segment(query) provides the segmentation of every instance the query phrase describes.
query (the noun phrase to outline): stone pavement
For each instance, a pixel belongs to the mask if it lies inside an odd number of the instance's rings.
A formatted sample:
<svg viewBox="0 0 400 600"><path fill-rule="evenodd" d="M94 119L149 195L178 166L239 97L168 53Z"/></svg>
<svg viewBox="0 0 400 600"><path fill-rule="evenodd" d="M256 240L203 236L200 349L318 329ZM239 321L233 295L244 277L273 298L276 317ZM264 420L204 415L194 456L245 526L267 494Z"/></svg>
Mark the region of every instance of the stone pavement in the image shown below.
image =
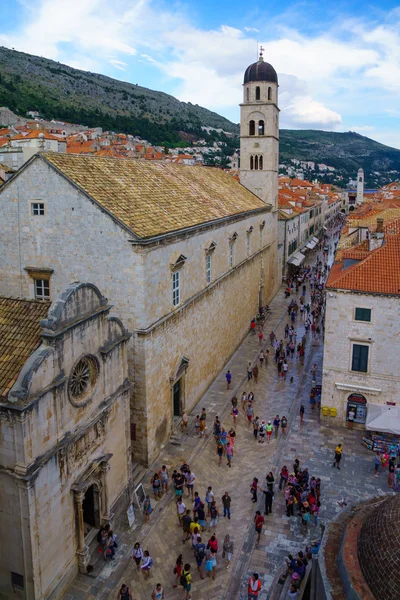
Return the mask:
<svg viewBox="0 0 400 600"><path fill-rule="evenodd" d="M299 458L301 465L309 468L310 474L320 477L322 482L320 523L327 523L340 509L337 502L345 495L350 501L375 495L378 487L386 491L386 476L373 477L373 454L360 445L361 433L334 427L320 427L317 411L310 411L308 396L311 383L310 367L315 361L318 365L317 383L321 380L322 346L313 347L309 338L304 366L297 360L290 361L287 382L278 381L275 363L271 355L268 366L260 368L259 384L247 383L246 368L248 361L256 361L259 351L258 337L249 334L191 414L192 420L204 405L207 410L207 422L211 431L215 414L220 416L226 429L231 427L230 399L235 391L239 395L243 389L255 393L255 412L262 419L272 419L276 414L288 416L289 428L287 436L263 445L256 443L241 410L236 429L237 434L232 469L227 468L225 460L218 466L213 435L206 440L198 440L190 427L189 435L181 435L181 445L170 444L164 448L157 462L148 472L143 483L147 492L151 494L150 478L153 472L166 463L172 470L187 460L196 476L196 488L203 500L207 485L212 485L218 506L221 510L221 497L226 490L232 498L232 515L230 520L222 518L215 530L220 544L216 581L199 579L189 541L182 544L182 531L178 524L172 490L158 502L152 501L154 509L149 525L143 526L137 510L138 527L133 533L119 530L119 545L115 562L107 565L96 579L80 575L64 598L68 600L114 599L122 581L129 585L136 600L149 599L156 583L164 585L166 600L175 600L182 597L182 588L173 589L173 567L178 554L183 553L184 561L192 564L193 580L192 596L194 600L247 598L246 581L254 570L258 571L263 582L261 600L265 599L274 576L283 565L285 555L303 549L307 541L320 537L320 527L311 526L307 537L300 532L300 517L285 517L283 494L276 489L272 516L267 516L260 545L256 546L253 518L257 506L252 503L249 489L253 477L257 475L262 488L267 471L273 470L276 480L283 463L291 469L294 459ZM271 312L264 329L266 337L272 329L283 339L287 303L282 289L270 304ZM136 572L129 557L130 549L135 541L140 541L144 549L148 549L154 562L150 580L145 582L141 574ZM229 533L235 545L231 570L226 570L222 556L222 544L225 533ZM338 442L345 444L341 471L332 468L333 451ZM229 368L233 377L232 390L226 390L225 372ZM298 413L301 402L306 406L305 418L301 428ZM300 321L297 325L298 339L303 335L304 327ZM203 541L207 542L212 532L202 533ZM263 499L259 497L259 509L263 511ZM264 345L269 348L269 338Z"/></svg>

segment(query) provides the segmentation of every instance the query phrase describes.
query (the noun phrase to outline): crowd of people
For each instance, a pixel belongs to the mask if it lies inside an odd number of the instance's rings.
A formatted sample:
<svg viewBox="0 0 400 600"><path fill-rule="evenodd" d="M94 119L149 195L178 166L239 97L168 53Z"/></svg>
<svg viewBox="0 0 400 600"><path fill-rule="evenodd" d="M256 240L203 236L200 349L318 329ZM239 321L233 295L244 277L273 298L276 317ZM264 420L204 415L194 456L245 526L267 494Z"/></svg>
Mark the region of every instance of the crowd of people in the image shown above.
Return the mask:
<svg viewBox="0 0 400 600"><path fill-rule="evenodd" d="M287 436L289 422L286 414L264 417L257 407L256 396L260 373L268 366L270 353L274 359L279 381L292 383L296 364L304 366L306 350L320 339L324 324L323 290L328 268L326 251L320 247L314 265L302 268L288 280L285 293L288 300L287 313L288 317L281 340L273 330L265 340L264 329L270 309L263 306L251 324L251 331L258 336L260 348L256 360L247 364L247 389L230 399L231 427L225 427L218 415L208 427L206 408L194 418L194 435L205 438L214 436L216 465L233 468L238 419L243 419L247 424L248 440L253 439L259 444L270 444L272 440ZM220 538L218 532L219 519L231 519L231 497L228 490L217 499L212 486L206 486L202 495L198 488L199 482L186 461L180 468L169 470L165 464L150 479L155 502L172 488L175 497L177 522L182 532L182 544L190 547L192 559L186 560L180 552L170 570L174 588L181 587L183 600L190 600L193 577L217 579L217 565L223 564L229 570L235 551L234 532L229 532ZM256 510L253 519L257 542L260 543L265 517L271 514L276 491L275 485L285 497L285 509L287 517L299 516L305 535L311 523L317 525L320 511L321 479L309 475L307 468L301 468L296 458L291 472L283 465L277 483L271 470L262 485L256 476L249 486L253 504L258 504L259 492L263 497L264 510ZM149 578L153 564L151 554L137 542L132 549L132 561L145 579ZM295 599L307 559L305 555L297 557L296 564L287 565L292 577L292 592ZM263 585L256 571L247 581L248 599L257 599ZM313 409L318 399L316 381L317 367L313 364L310 403ZM145 521L148 522L153 511L150 496L146 496L143 506ZM157 582L152 594L152 600L163 600L165 596L163 585ZM119 599L132 598L128 585L121 586ZM225 375L227 390L233 384L233 375L229 369ZM188 417L181 429L188 434ZM300 423L304 415L304 404L300 405ZM297 335L300 326L304 333Z"/></svg>

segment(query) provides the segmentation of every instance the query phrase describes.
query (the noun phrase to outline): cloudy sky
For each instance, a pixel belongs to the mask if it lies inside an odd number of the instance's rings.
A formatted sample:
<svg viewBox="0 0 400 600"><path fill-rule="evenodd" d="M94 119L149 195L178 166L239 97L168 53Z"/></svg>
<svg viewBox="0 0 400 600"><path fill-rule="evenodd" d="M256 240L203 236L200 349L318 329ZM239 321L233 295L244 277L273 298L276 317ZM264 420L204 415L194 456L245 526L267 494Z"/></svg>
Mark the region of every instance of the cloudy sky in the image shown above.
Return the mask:
<svg viewBox="0 0 400 600"><path fill-rule="evenodd" d="M344 0L291 2L266 0L253 3L242 0L168 0L33 0L7 0L0 3L0 45L53 59L81 69L97 72L172 94L182 100L200 104L238 122L243 72L248 65L256 60L258 43L265 47L265 58L278 71L280 87L281 126L285 128L355 131L400 149L400 4L387 0L374 1Z"/></svg>

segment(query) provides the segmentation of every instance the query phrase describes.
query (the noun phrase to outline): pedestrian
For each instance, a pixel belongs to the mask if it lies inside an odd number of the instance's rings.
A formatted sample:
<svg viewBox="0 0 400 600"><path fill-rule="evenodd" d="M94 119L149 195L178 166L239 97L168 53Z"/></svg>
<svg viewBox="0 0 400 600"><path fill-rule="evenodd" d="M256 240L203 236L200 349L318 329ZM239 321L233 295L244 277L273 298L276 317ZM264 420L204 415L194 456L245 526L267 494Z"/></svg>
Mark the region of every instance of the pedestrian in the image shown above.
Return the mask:
<svg viewBox="0 0 400 600"><path fill-rule="evenodd" d="M167 466L165 465L164 464L159 472L159 476L161 481L162 490L164 494L168 492L168 483L169 479Z"/></svg>
<svg viewBox="0 0 400 600"><path fill-rule="evenodd" d="M226 562L226 568L229 569L230 567L230 562L231 562L234 549L234 545L230 538L230 534L226 534L224 539L223 548L222 558L225 558Z"/></svg>
<svg viewBox="0 0 400 600"><path fill-rule="evenodd" d="M133 600L133 598L129 588L124 582L121 586L121 587L118 594L118 600Z"/></svg>
<svg viewBox="0 0 400 600"><path fill-rule="evenodd" d="M247 393L244 391L243 390L241 398L242 408L244 412L245 412L247 404Z"/></svg>
<svg viewBox="0 0 400 600"><path fill-rule="evenodd" d="M190 509L187 509L185 513L180 520L181 520L183 531L183 536L182 541L183 543L188 540L191 536L190 530L190 526L192 522L191 513Z"/></svg>
<svg viewBox="0 0 400 600"><path fill-rule="evenodd" d="M251 362L248 362L247 373L247 378L249 382L252 379L253 375L253 371Z"/></svg>
<svg viewBox="0 0 400 600"><path fill-rule="evenodd" d="M256 384L258 383L258 379L259 371L257 364L255 364L252 370L253 377Z"/></svg>
<svg viewBox="0 0 400 600"><path fill-rule="evenodd" d="M200 415L197 415L195 418L194 425L195 431L195 435L199 435L200 433Z"/></svg>
<svg viewBox="0 0 400 600"><path fill-rule="evenodd" d="M266 425L267 443L269 444L271 439L273 430L273 425L272 427L271 421L268 421L267 425Z"/></svg>
<svg viewBox="0 0 400 600"><path fill-rule="evenodd" d="M186 505L184 503L182 499L182 497L179 497L176 504L177 510L177 514L179 525L182 525L182 519L185 514L186 509Z"/></svg>
<svg viewBox="0 0 400 600"><path fill-rule="evenodd" d="M194 517L198 515L197 514L198 509L202 503L201 499L198 492L196 491L194 494L193 509L193 513Z"/></svg>
<svg viewBox="0 0 400 600"><path fill-rule="evenodd" d="M278 436L280 424L280 420L279 415L276 415L275 419L274 417L273 426L274 426L275 438L279 437Z"/></svg>
<svg viewBox="0 0 400 600"><path fill-rule="evenodd" d="M224 453L224 448L220 441L217 443L216 452L219 458L218 465L220 466L222 461L223 451Z"/></svg>
<svg viewBox="0 0 400 600"><path fill-rule="evenodd" d="M205 500L207 503L208 510L207 513L209 517L210 513L211 505L214 499L214 494L212 490L212 486L208 486L207 491L205 496Z"/></svg>
<svg viewBox="0 0 400 600"><path fill-rule="evenodd" d="M259 418L260 417L256 416L252 423L253 425L253 435L255 439L256 441L257 439L257 438L259 430Z"/></svg>
<svg viewBox="0 0 400 600"><path fill-rule="evenodd" d="M150 519L150 516L153 510L151 506L151 504L150 497L147 495L144 502L143 507L143 512L145 519L145 523L148 523Z"/></svg>
<svg viewBox="0 0 400 600"><path fill-rule="evenodd" d="M265 356L264 354L264 350L261 349L259 356L260 365L260 369L262 367L264 360Z"/></svg>
<svg viewBox="0 0 400 600"><path fill-rule="evenodd" d="M391 458L389 462L388 475L388 485L390 489L391 487L392 489L394 480L395 472L395 463L393 459Z"/></svg>
<svg viewBox="0 0 400 600"><path fill-rule="evenodd" d="M184 433L188 434L188 422L189 418L186 412L184 412L182 416L181 426L181 430L183 434Z"/></svg>
<svg viewBox="0 0 400 600"><path fill-rule="evenodd" d="M204 503L201 503L198 508L197 511L198 522L202 529L205 529L206 527L205 508Z"/></svg>
<svg viewBox="0 0 400 600"><path fill-rule="evenodd" d="M286 359L284 359L282 367L283 377L284 381L286 381L287 374L288 370L288 365L286 361Z"/></svg>
<svg viewBox="0 0 400 600"><path fill-rule="evenodd" d="M191 587L192 577L190 573L191 565L188 563L186 563L183 570L182 571L180 578L180 585L182 586L183 590L182 596L182 600L189 600L191 597L190 593L191 589Z"/></svg>
<svg viewBox="0 0 400 600"><path fill-rule="evenodd" d="M267 476L266 479L267 483L267 487L273 494L273 487L275 480L272 472L270 471Z"/></svg>
<svg viewBox="0 0 400 600"><path fill-rule="evenodd" d="M230 370L228 370L225 376L226 377L227 385L227 389L231 389L230 388L232 377Z"/></svg>
<svg viewBox="0 0 400 600"><path fill-rule="evenodd" d="M236 426L236 423L238 415L238 410L237 406L236 406L232 408L232 417L234 425Z"/></svg>
<svg viewBox="0 0 400 600"><path fill-rule="evenodd" d="M254 411L251 403L249 403L246 410L246 414L248 421L248 429L250 429L254 413Z"/></svg>
<svg viewBox="0 0 400 600"><path fill-rule="evenodd" d="M215 501L212 501L210 509L210 516L209 531L210 531L216 527L218 523L219 512Z"/></svg>
<svg viewBox="0 0 400 600"><path fill-rule="evenodd" d="M376 452L375 458L374 461L374 475L377 476L378 476L379 466L380 468L381 462L381 456L379 452Z"/></svg>
<svg viewBox="0 0 400 600"><path fill-rule="evenodd" d="M233 446L232 446L229 441L226 446L226 453L227 461L227 465L230 469L232 463L233 451Z"/></svg>
<svg viewBox="0 0 400 600"><path fill-rule="evenodd" d="M164 590L161 584L159 583L157 583L153 591L152 596L152 600L164 600Z"/></svg>
<svg viewBox="0 0 400 600"><path fill-rule="evenodd" d="M265 515L272 514L272 512L273 492L269 489L265 490L262 490L265 496L265 509L264 513Z"/></svg>
<svg viewBox="0 0 400 600"><path fill-rule="evenodd" d="M283 437L286 437L286 431L288 422L286 416L283 416L281 420L281 428Z"/></svg>
<svg viewBox="0 0 400 600"><path fill-rule="evenodd" d="M250 489L252 496L252 502L255 503L257 502L257 496L258 482L258 478L253 478L253 481L251 485L250 484Z"/></svg>
<svg viewBox="0 0 400 600"><path fill-rule="evenodd" d="M281 490L285 487L288 480L289 474L286 465L284 465L281 470L280 475L279 490Z"/></svg>
<svg viewBox="0 0 400 600"><path fill-rule="evenodd" d="M228 519L230 519L231 513L231 499L227 491L222 497L222 502L224 510L224 517L228 516Z"/></svg>
<svg viewBox="0 0 400 600"><path fill-rule="evenodd" d="M332 466L334 469L335 465L340 471L340 463L342 456L343 447L342 444L338 444L335 449L334 461Z"/></svg>
<svg viewBox="0 0 400 600"><path fill-rule="evenodd" d="M260 329L258 336L260 346L262 345L263 341L263 333Z"/></svg>
<svg viewBox="0 0 400 600"><path fill-rule="evenodd" d="M144 576L145 580L149 579L150 573L150 571L152 567L153 562L147 549L144 553L143 563L140 567Z"/></svg>
<svg viewBox="0 0 400 600"><path fill-rule="evenodd" d="M200 419L200 433L201 437L205 437L206 433L206 411L204 407L201 412Z"/></svg>
<svg viewBox="0 0 400 600"><path fill-rule="evenodd" d="M207 577L211 577L211 573L212 575L212 579L215 580L216 576L216 551L214 550L210 547L210 543L213 539L211 538L207 546L206 565L206 569ZM211 536L214 537L215 539L215 536Z"/></svg>
<svg viewBox="0 0 400 600"><path fill-rule="evenodd" d="M198 537L196 546L194 547L196 560L197 568L199 572L201 579L204 579L203 571L203 567L204 561L206 554L206 547L204 543L202 542L201 537Z"/></svg>
<svg viewBox="0 0 400 600"><path fill-rule="evenodd" d="M259 510L257 510L254 518L255 530L257 534L257 544L261 543L260 542L261 535L262 531L262 527L264 523L264 518Z"/></svg>
<svg viewBox="0 0 400 600"><path fill-rule="evenodd" d="M194 499L194 487L196 478L194 473L189 469L185 475L187 491L188 491L188 497Z"/></svg>
<svg viewBox="0 0 400 600"><path fill-rule="evenodd" d="M153 490L155 501L156 499L161 497L162 493L162 484L158 473L155 473L151 479L151 482Z"/></svg>
<svg viewBox="0 0 400 600"><path fill-rule="evenodd" d="M144 557L143 551L139 542L136 542L132 550L132 558L136 564L137 568L138 572L140 568L140 565Z"/></svg>
<svg viewBox="0 0 400 600"><path fill-rule="evenodd" d="M304 423L303 422L304 415L305 409L303 403L300 407L300 424Z"/></svg>
<svg viewBox="0 0 400 600"><path fill-rule="evenodd" d="M259 437L260 435L259 443L264 443L265 441L266 428L265 427L265 421L263 420L262 419L261 424L258 429Z"/></svg>
<svg viewBox="0 0 400 600"><path fill-rule="evenodd" d="M254 572L252 576L249 578L248 583L248 600L257 600L261 589L261 583L259 579L259 576L257 572Z"/></svg>
<svg viewBox="0 0 400 600"><path fill-rule="evenodd" d="M270 336L269 334L271 346L273 346L275 339L275 335L273 331L271 331Z"/></svg>

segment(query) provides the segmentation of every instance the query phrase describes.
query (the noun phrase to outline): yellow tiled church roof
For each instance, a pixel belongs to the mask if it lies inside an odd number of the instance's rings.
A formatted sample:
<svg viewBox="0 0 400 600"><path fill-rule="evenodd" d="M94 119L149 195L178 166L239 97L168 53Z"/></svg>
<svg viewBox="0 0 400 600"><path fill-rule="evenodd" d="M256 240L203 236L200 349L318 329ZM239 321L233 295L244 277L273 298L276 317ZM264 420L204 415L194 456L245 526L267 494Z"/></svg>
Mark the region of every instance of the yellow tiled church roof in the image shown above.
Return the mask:
<svg viewBox="0 0 400 600"><path fill-rule="evenodd" d="M184 166L131 159L125 159L56 153L48 153L40 155L47 161L54 166L137 235L141 239L197 225L226 217L268 207L266 204L222 170L214 168Z"/></svg>
<svg viewBox="0 0 400 600"><path fill-rule="evenodd" d="M32 352L38 348L41 342L41 333L40 320L46 317L50 306L50 302L0 297L0 398L6 398L9 392L15 383L22 368Z"/></svg>

